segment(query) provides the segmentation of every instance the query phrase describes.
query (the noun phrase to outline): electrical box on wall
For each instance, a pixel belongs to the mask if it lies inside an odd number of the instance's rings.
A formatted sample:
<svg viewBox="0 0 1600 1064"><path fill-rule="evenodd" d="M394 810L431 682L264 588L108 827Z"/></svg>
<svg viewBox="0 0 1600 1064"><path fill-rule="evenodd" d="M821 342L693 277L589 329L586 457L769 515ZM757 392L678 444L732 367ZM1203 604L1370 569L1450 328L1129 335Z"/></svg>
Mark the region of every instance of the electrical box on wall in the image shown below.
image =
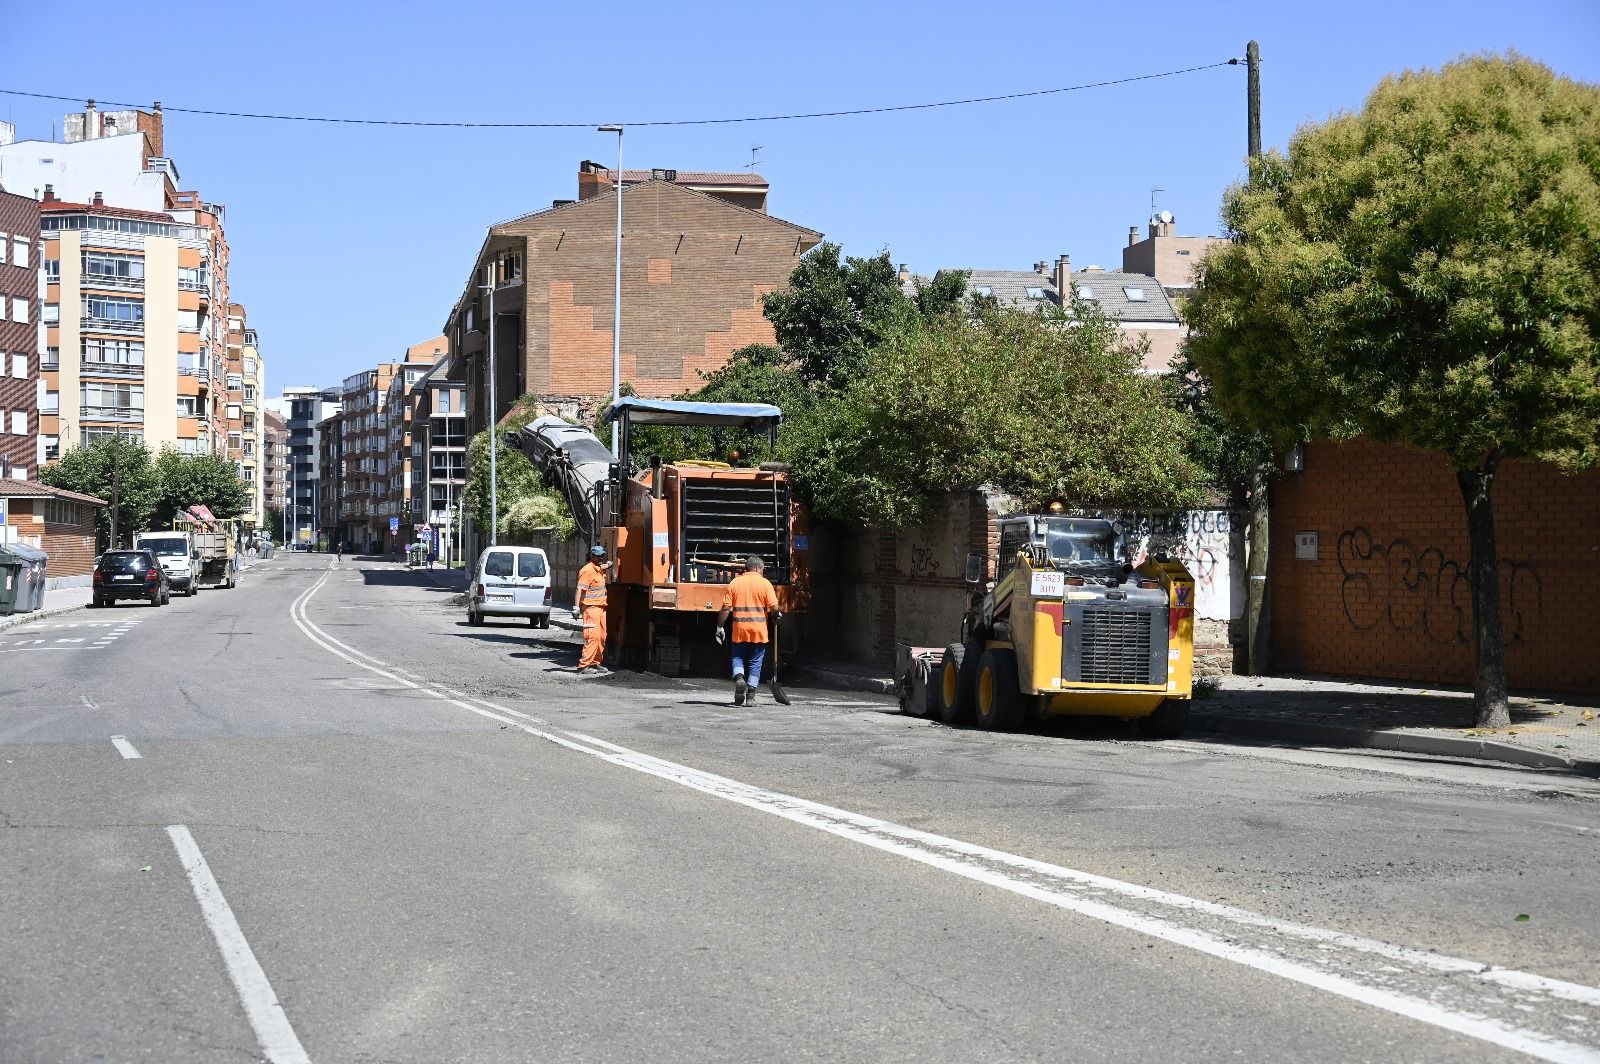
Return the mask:
<svg viewBox="0 0 1600 1064"><path fill-rule="evenodd" d="M1309 532L1296 532L1295 537L1295 559L1300 560L1317 560L1319 555L1319 532L1311 531Z"/></svg>

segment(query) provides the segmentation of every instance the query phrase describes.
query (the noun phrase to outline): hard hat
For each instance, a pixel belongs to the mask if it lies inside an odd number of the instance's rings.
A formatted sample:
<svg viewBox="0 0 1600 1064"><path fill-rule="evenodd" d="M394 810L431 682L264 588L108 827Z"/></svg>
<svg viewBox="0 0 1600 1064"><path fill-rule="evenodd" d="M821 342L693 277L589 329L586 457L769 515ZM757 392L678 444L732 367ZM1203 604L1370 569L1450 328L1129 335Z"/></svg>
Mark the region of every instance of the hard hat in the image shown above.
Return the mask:
<svg viewBox="0 0 1600 1064"><path fill-rule="evenodd" d="M604 547L598 545L591 548L589 552L590 556L597 557L604 557L607 553Z"/></svg>

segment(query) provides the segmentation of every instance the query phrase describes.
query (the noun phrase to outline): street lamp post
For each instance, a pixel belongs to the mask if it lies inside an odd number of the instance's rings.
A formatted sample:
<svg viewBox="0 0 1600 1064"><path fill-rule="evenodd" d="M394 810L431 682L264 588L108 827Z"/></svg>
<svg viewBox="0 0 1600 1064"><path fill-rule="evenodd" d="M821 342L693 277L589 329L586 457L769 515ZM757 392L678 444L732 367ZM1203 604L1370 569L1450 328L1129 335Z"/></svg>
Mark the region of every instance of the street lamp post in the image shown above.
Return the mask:
<svg viewBox="0 0 1600 1064"><path fill-rule="evenodd" d="M616 405L620 398L620 350L622 251L622 195L624 184L624 173L622 163L622 146L624 126L617 124L597 127L599 132L614 132L617 136L617 166L614 187L616 195L616 210L613 349L613 385L612 406ZM618 433L614 421L611 436L611 449L613 460L617 460L619 453Z"/></svg>
<svg viewBox="0 0 1600 1064"><path fill-rule="evenodd" d="M492 260L488 266L489 283L480 287L488 289L489 308L488 351L489 385L489 411L488 426L490 434L489 456L490 460L491 532L490 547L498 544L497 480L497 454L499 443L498 435L495 334L495 290L497 279L497 264Z"/></svg>

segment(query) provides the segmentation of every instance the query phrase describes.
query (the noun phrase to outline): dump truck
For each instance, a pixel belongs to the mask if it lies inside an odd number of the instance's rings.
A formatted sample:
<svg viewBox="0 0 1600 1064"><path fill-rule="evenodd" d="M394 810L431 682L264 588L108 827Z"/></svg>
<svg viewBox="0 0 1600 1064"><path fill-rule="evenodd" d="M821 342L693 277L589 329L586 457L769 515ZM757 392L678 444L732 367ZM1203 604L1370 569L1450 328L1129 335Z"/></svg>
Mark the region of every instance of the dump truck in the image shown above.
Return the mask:
<svg viewBox="0 0 1600 1064"><path fill-rule="evenodd" d="M1121 558L1120 539L1109 521L1061 513L1011 515L999 520L999 556L970 555L967 560L967 601L959 639L942 648L898 647L897 679L903 709L954 724L973 722L984 729L1013 730L1030 720L1056 716L1104 716L1131 720L1148 737L1169 738L1183 734L1192 695L1194 580L1182 562L1156 552L1136 567ZM981 582L992 559L996 578L988 586Z"/></svg>
<svg viewBox="0 0 1600 1064"><path fill-rule="evenodd" d="M804 511L793 498L788 467L776 461L744 466L711 459L665 461L659 456L633 456L635 425L765 435L772 450L783 413L774 405L649 400L630 396L621 399L606 413L618 438L620 460L592 432L553 416L540 417L507 439L527 456L548 485L562 493L587 544L605 546L612 560L608 599L608 660L615 664L673 675L689 672L696 662L724 661L726 652L716 648L713 638L725 585L742 572L747 556L761 555L784 614L798 613L809 607L809 539Z"/></svg>
<svg viewBox="0 0 1600 1064"><path fill-rule="evenodd" d="M192 539L199 564L198 580L191 586L232 589L237 586L237 553L241 524L237 519L221 519L213 516L204 507L193 507L173 520L173 530L188 533Z"/></svg>

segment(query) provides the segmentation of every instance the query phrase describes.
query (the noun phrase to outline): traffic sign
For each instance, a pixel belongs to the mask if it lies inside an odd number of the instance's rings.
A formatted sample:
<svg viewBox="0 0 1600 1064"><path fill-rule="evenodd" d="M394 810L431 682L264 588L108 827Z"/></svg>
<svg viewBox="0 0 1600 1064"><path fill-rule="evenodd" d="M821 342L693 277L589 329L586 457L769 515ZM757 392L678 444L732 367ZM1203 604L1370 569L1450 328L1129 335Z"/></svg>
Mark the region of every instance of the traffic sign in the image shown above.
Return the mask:
<svg viewBox="0 0 1600 1064"><path fill-rule="evenodd" d="M389 517L389 528L391 535L397 534L399 527L399 517Z"/></svg>

